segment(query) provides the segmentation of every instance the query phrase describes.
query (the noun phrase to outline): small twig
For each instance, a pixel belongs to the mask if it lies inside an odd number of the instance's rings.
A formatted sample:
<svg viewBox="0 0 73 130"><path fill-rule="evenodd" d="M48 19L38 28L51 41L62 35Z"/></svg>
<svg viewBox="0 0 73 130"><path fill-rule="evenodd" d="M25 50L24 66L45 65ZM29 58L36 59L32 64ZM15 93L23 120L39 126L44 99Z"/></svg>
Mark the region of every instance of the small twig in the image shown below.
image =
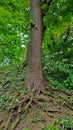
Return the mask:
<svg viewBox="0 0 73 130"><path fill-rule="evenodd" d="M73 111L73 108L69 105L65 103L63 104Z"/></svg>
<svg viewBox="0 0 73 130"><path fill-rule="evenodd" d="M56 112L61 113L61 111L57 110L47 110L48 111L47 112L54 113L58 113ZM44 109L45 113L46 111L46 109L45 111Z"/></svg>

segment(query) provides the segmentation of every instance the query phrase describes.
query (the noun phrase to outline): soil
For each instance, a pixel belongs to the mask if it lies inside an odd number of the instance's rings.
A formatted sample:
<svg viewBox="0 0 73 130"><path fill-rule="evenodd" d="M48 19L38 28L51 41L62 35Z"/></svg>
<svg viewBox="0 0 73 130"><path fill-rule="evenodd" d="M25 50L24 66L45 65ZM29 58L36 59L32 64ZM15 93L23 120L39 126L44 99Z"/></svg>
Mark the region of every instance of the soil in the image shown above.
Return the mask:
<svg viewBox="0 0 73 130"><path fill-rule="evenodd" d="M52 123L55 123L59 118L63 118L63 117L71 119L73 119L73 103L69 102L71 96L70 94L60 90L56 89L49 88L49 92L48 90L46 91L41 93L37 98L30 100L30 98L26 98L29 96L27 95L23 98L25 99L21 99L18 104L14 106L11 108L6 107L2 110L0 110L0 130L23 130L23 128L28 128L30 130L41 130L41 128L48 125ZM15 96L14 98L13 102L15 100ZM20 112L18 112L19 110L20 108ZM20 92L21 94L23 93L21 92ZM16 95L19 96L19 95L20 94ZM7 129L5 128L8 127ZM24 110L25 108L25 112Z"/></svg>

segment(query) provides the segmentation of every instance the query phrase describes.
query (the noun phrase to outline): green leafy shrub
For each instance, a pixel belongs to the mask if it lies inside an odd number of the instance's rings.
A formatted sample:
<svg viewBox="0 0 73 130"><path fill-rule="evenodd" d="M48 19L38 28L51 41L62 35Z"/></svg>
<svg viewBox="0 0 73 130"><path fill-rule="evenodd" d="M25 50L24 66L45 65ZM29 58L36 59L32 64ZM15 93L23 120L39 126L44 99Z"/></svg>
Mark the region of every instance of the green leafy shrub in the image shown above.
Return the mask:
<svg viewBox="0 0 73 130"><path fill-rule="evenodd" d="M31 119L30 120L31 123L35 123L40 121L40 119L36 117L35 117Z"/></svg>
<svg viewBox="0 0 73 130"><path fill-rule="evenodd" d="M69 33L66 39L64 38L63 38L64 36L58 40L57 43L53 43L52 41L52 43L48 45L48 50L47 54L46 52L44 52L43 57L43 70L47 78L47 80L48 78L53 86L61 88L66 90L69 89L71 91L73 88L73 40L71 37L70 39ZM67 33L66 31L65 33Z"/></svg>
<svg viewBox="0 0 73 130"><path fill-rule="evenodd" d="M59 120L58 118L57 124L59 125L62 130L70 130L68 129L73 130L73 121L71 119L65 118L60 118Z"/></svg>
<svg viewBox="0 0 73 130"><path fill-rule="evenodd" d="M56 125L52 124L53 125L49 125L47 126L42 128L42 130L60 130L60 127Z"/></svg>
<svg viewBox="0 0 73 130"><path fill-rule="evenodd" d="M7 101L8 99L8 102L11 102L12 98L13 97L9 94L7 93L3 95L2 94L0 101L0 108L2 108L2 107L6 100Z"/></svg>
<svg viewBox="0 0 73 130"><path fill-rule="evenodd" d="M60 118L53 124L49 125L42 128L41 130L73 130L73 121L71 119L65 118Z"/></svg>

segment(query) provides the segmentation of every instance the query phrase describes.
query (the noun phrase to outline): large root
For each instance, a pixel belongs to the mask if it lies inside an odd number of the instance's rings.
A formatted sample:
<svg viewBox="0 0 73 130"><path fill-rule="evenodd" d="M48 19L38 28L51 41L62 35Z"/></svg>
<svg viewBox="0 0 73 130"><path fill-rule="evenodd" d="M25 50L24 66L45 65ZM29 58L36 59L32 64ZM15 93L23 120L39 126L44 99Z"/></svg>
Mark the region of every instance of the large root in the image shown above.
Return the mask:
<svg viewBox="0 0 73 130"><path fill-rule="evenodd" d="M59 112L57 111L53 110L55 111L51 110L45 111L41 106L39 103L40 102L48 102L48 98L42 98L40 95L42 94L46 97L46 95L51 96L53 98L55 97L51 95L50 95L44 91L41 91L41 93L38 97L32 97L28 96L28 95L23 98L25 99L23 99L16 105L11 108L10 108L9 112L10 110L10 115L7 122L5 126L5 130L8 130L9 127L11 130L14 130L18 125L21 119L21 115L24 113L27 115L29 112L29 110L33 103L34 106L35 104L36 106L36 107L40 108L43 112L47 113L48 112ZM11 128L11 124L13 124L12 126Z"/></svg>
<svg viewBox="0 0 73 130"><path fill-rule="evenodd" d="M7 122L5 126L5 130L8 130L10 127L10 130L14 130L18 125L21 120L22 114L26 113L25 114L27 118L27 114L28 115L30 111L29 111L32 106L35 105L37 109L38 107L42 112L43 110L43 114L44 113L48 116L50 115L47 113L61 113L61 111L59 110L51 110L48 108L49 109L44 109L41 105L41 103L49 103L50 99L47 97L50 97L52 102L52 104L55 98L53 95L53 94L47 92L47 91L44 90L39 93L41 94L37 96L39 97L35 96L35 97L28 95L25 96L24 99L23 99L16 105L11 108L10 108L9 112L10 110L10 115ZM66 104L65 105L66 107Z"/></svg>

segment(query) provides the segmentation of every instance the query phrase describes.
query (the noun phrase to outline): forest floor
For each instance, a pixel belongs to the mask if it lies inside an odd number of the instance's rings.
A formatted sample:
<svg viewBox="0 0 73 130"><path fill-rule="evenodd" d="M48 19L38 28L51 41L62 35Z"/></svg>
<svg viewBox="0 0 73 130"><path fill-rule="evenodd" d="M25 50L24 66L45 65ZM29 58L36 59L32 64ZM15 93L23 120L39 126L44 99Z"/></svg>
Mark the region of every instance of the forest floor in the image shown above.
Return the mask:
<svg viewBox="0 0 73 130"><path fill-rule="evenodd" d="M68 119L73 120L73 95L68 92L63 91L53 87L47 87L47 89L43 92L41 92L39 96L33 99L30 99L29 95L29 91L25 90L24 87L25 86L24 81L23 75L21 73L23 72L15 72L11 73L12 72L6 72L0 71L1 78L0 79L0 130L47 130L45 129L42 128L50 124L57 124L57 122L59 119L63 119L64 121ZM72 129L66 129L69 130L73 130L73 126L72 125ZM66 130L63 125L62 127L64 128L62 130ZM61 124L59 125L62 125L62 121ZM14 75L12 74L14 73ZM48 130L50 129L46 129Z"/></svg>

